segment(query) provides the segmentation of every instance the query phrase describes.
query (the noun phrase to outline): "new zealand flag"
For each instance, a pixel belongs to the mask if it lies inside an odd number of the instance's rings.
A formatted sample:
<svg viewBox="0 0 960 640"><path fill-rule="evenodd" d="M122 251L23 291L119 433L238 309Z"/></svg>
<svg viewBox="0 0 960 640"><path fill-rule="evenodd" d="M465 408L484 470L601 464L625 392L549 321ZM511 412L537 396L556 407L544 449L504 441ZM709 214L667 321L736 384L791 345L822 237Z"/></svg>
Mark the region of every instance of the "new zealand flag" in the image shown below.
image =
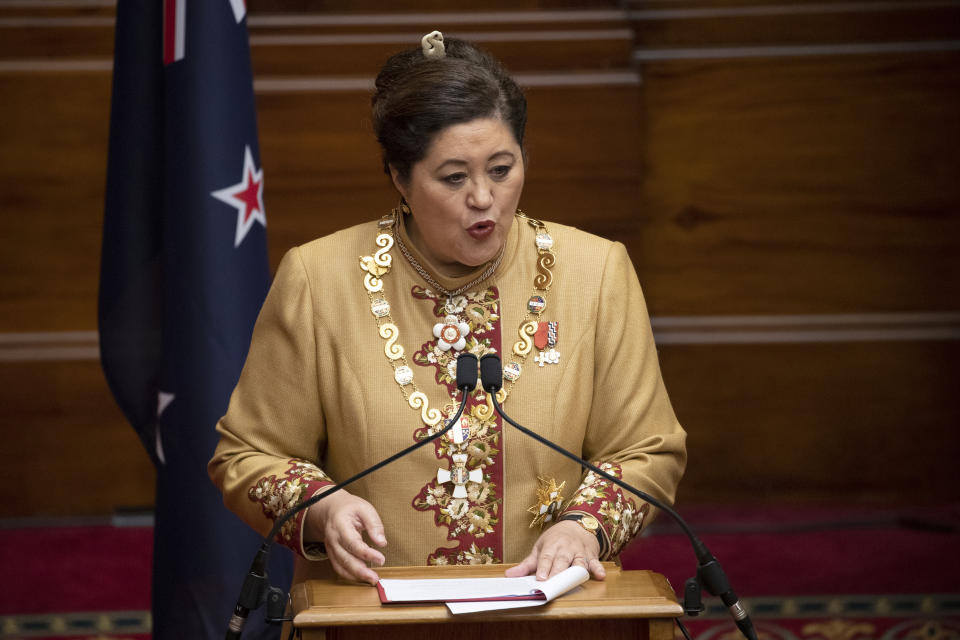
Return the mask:
<svg viewBox="0 0 960 640"><path fill-rule="evenodd" d="M117 5L112 105L99 306L99 324L102 363L110 388L153 460L157 474L153 593L154 639L222 638L259 538L224 507L205 470L217 442L215 423L225 411L245 358L255 320L269 286L266 225L244 0L125 0ZM288 586L291 574L288 554L272 554L271 583ZM279 628L263 624L262 610L249 619L245 637L278 638Z"/></svg>

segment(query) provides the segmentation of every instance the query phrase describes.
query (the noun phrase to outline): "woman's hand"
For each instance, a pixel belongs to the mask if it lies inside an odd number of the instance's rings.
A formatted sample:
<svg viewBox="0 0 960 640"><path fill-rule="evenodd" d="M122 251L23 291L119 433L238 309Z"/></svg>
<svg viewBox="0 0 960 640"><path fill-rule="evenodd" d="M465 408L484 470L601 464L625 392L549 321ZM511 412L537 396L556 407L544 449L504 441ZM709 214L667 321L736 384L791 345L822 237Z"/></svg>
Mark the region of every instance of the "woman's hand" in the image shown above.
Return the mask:
<svg viewBox="0 0 960 640"><path fill-rule="evenodd" d="M385 561L384 555L364 542L362 533L366 532L368 538L379 547L384 547L387 543L382 522L375 508L369 502L342 490L309 507L304 519L304 535L306 540L323 542L330 562L337 574L347 579L375 585L380 578L366 563L383 565Z"/></svg>
<svg viewBox="0 0 960 640"><path fill-rule="evenodd" d="M519 564L507 570L505 574L508 578L530 575L535 569L537 580L545 580L574 565L585 567L594 579L601 580L605 579L605 571L599 559L600 544L595 535L587 531L576 522L568 521L559 521L553 525L540 536L529 555Z"/></svg>

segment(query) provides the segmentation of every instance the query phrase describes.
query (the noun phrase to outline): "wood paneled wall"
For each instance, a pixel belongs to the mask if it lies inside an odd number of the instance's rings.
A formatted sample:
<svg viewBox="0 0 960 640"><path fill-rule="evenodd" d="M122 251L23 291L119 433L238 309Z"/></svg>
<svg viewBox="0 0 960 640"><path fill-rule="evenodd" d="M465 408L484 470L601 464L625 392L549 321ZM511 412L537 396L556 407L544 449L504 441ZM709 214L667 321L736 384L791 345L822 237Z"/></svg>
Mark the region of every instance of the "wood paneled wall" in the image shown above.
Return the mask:
<svg viewBox="0 0 960 640"><path fill-rule="evenodd" d="M384 56L397 49L396 34L418 35L435 27L471 36L496 54L528 86L530 167L522 205L532 215L578 226L628 244L655 320L663 372L678 415L690 433L690 466L680 494L683 501L943 501L956 499L951 470L960 456L960 314L960 99L960 2L843 3L736 0L631 2L626 9L595 1L581 15L540 10L564 6L530 2L514 21L501 5L483 5L496 13L435 16L404 13L401 25L382 18L388 6L325 3L251 2L250 26L273 266L290 246L386 211L395 202L370 131L366 88ZM99 513L152 503L152 469L136 438L112 402L95 358L96 302L110 90L112 10L83 4L73 8L0 8L0 216L0 430L0 517ZM353 20L323 21L324 15L349 10Z"/></svg>
<svg viewBox="0 0 960 640"><path fill-rule="evenodd" d="M879 320L888 312L918 312L928 319L960 308L960 160L954 151L960 143L960 5L956 3L877 3L871 8L844 3L636 2L632 16L637 35L635 57L644 81L640 114L643 183L634 254L654 316L805 314L840 314L832 322ZM869 331L830 336L825 331L817 341L776 344L748 332L740 344L660 345L662 368L678 412L691 437L690 470L682 490L691 499L715 499L920 501L953 500L959 496L948 477L960 454L960 367L955 340L871 340Z"/></svg>

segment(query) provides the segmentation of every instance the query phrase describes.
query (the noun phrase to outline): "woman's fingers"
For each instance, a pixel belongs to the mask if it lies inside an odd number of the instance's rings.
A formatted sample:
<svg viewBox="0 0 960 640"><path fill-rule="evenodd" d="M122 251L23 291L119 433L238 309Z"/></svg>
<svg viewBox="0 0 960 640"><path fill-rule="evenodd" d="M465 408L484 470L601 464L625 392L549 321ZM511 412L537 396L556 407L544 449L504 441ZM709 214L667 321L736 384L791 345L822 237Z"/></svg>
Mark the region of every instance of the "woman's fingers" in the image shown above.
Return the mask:
<svg viewBox="0 0 960 640"><path fill-rule="evenodd" d="M327 552L337 573L346 578L375 584L379 578L377 574L367 566L367 562L380 565L384 564L384 557L380 552L368 546L363 540L358 530L348 527L344 530L332 532L327 543Z"/></svg>
<svg viewBox="0 0 960 640"><path fill-rule="evenodd" d="M601 562L598 558L595 557L587 561L587 569L595 580L605 580L605 570Z"/></svg>
<svg viewBox="0 0 960 640"><path fill-rule="evenodd" d="M344 492L340 496L332 496L329 504L317 514L322 520L323 539L333 568L340 575L348 579L376 584L379 578L377 574L367 566L367 563L381 565L385 563L385 557L381 552L368 545L363 536L365 532L372 542L381 547L387 544L381 519L373 506L365 500Z"/></svg>
<svg viewBox="0 0 960 640"><path fill-rule="evenodd" d="M540 546L539 541L534 547L530 554L526 557L517 565L506 570L505 577L521 577L529 575L536 569L539 555L539 548Z"/></svg>
<svg viewBox="0 0 960 640"><path fill-rule="evenodd" d="M379 580L379 576L345 546L335 543L327 548L328 556L335 571L340 575L346 579L374 584Z"/></svg>
<svg viewBox="0 0 960 640"><path fill-rule="evenodd" d="M559 522L545 532L538 541L535 551L539 548L536 561L536 576L538 580L545 580L575 565L584 567L597 579L603 579L606 575L598 558L599 544L595 537L575 523Z"/></svg>
<svg viewBox="0 0 960 640"><path fill-rule="evenodd" d="M368 545L363 539L359 531L355 530L348 530L346 534L341 537L341 546L346 552L364 562L373 563L379 565L383 565L385 559L382 553Z"/></svg>
<svg viewBox="0 0 960 640"><path fill-rule="evenodd" d="M572 566L582 566L589 572L592 578L602 581L605 577L605 571L598 557L599 544L594 537L575 524L570 528L566 526L561 527L558 523L539 538L530 554L517 565L508 569L504 574L508 577L521 577L535 572L538 580L546 580Z"/></svg>
<svg viewBox="0 0 960 640"><path fill-rule="evenodd" d="M366 501L359 507L357 513L359 520L361 529L365 531L370 539L376 544L381 547L386 546L387 542L385 535L384 527L380 518L374 507Z"/></svg>
<svg viewBox="0 0 960 640"><path fill-rule="evenodd" d="M554 553L552 546L550 549L542 551L538 560L536 574L537 580L546 580L556 572L566 569L569 565L570 556L558 555ZM562 567L555 571L554 567L561 567Z"/></svg>

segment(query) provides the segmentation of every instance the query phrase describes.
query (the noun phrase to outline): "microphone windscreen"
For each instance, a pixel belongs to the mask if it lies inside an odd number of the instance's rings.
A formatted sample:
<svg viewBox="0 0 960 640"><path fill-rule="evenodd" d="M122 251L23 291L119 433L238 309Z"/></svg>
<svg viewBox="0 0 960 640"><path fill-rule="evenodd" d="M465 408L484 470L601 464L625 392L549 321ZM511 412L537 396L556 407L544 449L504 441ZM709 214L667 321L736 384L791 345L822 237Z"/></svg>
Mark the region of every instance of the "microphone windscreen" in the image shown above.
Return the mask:
<svg viewBox="0 0 960 640"><path fill-rule="evenodd" d="M465 352L458 355L456 370L456 385L458 389L464 389L468 393L476 387L478 376L478 361L476 355Z"/></svg>
<svg viewBox="0 0 960 640"><path fill-rule="evenodd" d="M486 354L480 360L480 374L482 385L485 391L490 392L495 392L502 388L502 378L503 374L501 360L496 354Z"/></svg>

